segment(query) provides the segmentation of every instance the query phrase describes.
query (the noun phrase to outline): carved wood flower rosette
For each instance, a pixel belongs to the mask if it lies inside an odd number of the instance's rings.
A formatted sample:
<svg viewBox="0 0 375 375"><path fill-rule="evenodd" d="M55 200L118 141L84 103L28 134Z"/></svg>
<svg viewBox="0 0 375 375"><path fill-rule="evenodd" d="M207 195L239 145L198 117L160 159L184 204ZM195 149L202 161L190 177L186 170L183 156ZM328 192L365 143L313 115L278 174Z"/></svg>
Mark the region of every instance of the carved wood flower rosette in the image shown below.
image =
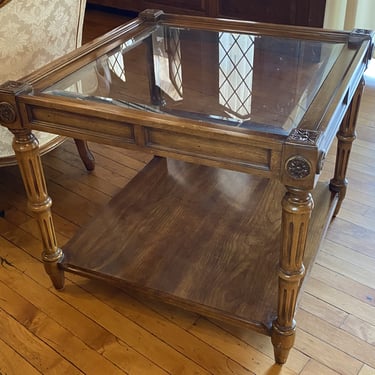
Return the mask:
<svg viewBox="0 0 375 375"><path fill-rule="evenodd" d="M16 113L14 107L10 104L6 102L1 102L0 105L0 123L6 124L10 124L14 122L16 119Z"/></svg>

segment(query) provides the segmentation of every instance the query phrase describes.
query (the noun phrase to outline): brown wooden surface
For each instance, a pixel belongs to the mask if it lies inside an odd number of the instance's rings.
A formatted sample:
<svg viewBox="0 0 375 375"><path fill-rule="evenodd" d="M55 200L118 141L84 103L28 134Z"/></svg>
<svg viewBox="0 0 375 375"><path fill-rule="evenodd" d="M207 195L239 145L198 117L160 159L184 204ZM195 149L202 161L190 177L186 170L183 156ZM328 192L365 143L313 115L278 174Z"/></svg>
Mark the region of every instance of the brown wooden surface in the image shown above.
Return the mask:
<svg viewBox="0 0 375 375"><path fill-rule="evenodd" d="M287 159L299 154L304 155L308 160L311 172L308 178L298 180L298 187L308 189L313 189L315 170L320 163L319 159L333 139L344 111L348 105L342 105L343 96L349 92L348 101L350 101L365 67L364 58L369 42L365 38L357 45L358 49L345 48L345 52L340 55L330 74L302 120L301 126L314 131L326 130L329 126L329 134L323 137L315 136L312 147L304 147L301 137L297 138L289 137L281 154L282 143L287 134L282 135L249 129L229 127L197 120L193 118L168 116L154 112L147 113L130 109L125 112L121 106L108 106L103 103L83 101L71 102L60 96L54 95L40 95L39 91L100 55L113 49L121 40L117 38L126 30L132 35L151 27L144 14L140 18L85 46L74 54L67 56L61 61L46 67L38 73L24 79L33 85L35 95L28 95L27 90L17 96L23 127L37 129L113 145L120 145L125 142L129 147L163 156L171 157L206 165L215 166L271 177L282 177L285 185L293 185L297 183L291 176L288 181L284 176L284 165ZM181 25L189 28L194 27L212 31L218 28L248 30L250 26L253 32L264 32L268 35L280 35L306 38L306 34L313 39L346 41L350 34L343 32L332 33L316 32L310 29L262 24L199 17L177 16L165 14L160 16L167 25ZM317 143L322 141L326 143L322 147ZM293 72L294 67L292 63L289 72ZM262 91L267 89L261 84ZM341 110L335 110L337 105Z"/></svg>
<svg viewBox="0 0 375 375"><path fill-rule="evenodd" d="M357 139L354 143L348 172L349 184L347 194L339 215L330 226L323 247L306 285L297 316L298 324L296 342L287 364L282 367L273 364L272 347L268 337L208 320L162 304L141 302L125 293L104 284L69 275L65 293L54 291L40 261L41 244L35 221L27 210L24 191L17 167L1 168L0 173L0 200L6 216L0 219L0 255L3 259L0 274L1 307L0 348L0 370L8 374L96 373L155 374L237 374L278 375L282 374L323 375L373 375L375 371L374 355L375 341L374 299L375 293L374 275L375 176L373 171L375 135L374 113L375 81L368 77L359 117ZM55 199L53 209L59 242L64 243L107 202L149 160L147 155L91 144L97 163L96 170L89 174L84 170L72 140L43 157L49 191ZM331 178L333 170L331 154L326 164L325 178ZM106 15L99 15L97 26L105 19Z"/></svg>
<svg viewBox="0 0 375 375"><path fill-rule="evenodd" d="M309 190L315 189L315 175L320 167L318 160L329 148L318 149L319 137L315 135L321 124L328 126L328 134L322 133L326 145L330 144L343 116L347 111L340 129L351 128L353 133L362 90L356 89L365 69L364 57L368 57L369 39L364 37L352 48L345 48L309 109L308 114L314 113L317 126L313 131L296 129L287 137L279 165L280 171L277 176L287 188L282 203L282 220L271 232L262 232L253 222L259 223L262 228L278 222L272 212L275 192L273 182L261 190L265 193L248 199L266 203L257 210L250 205L247 210L255 209L255 216L243 218L235 213L217 235L211 230L214 246L207 246L207 252L190 252L201 244L206 247L207 232L199 232L191 241L186 240L161 259L167 259L166 266L157 268L153 274L147 265L166 254L159 249L167 244L176 242L174 232L180 232L189 225L198 225L201 212L211 221L211 213L207 215L202 204L186 201L186 211L177 216L172 228L160 233L154 230L159 211L180 211L182 198L188 195L184 191L175 201L174 187L169 184L178 177L164 173L152 163L140 177L134 180L121 200L110 204L120 207L120 211L110 210L104 221L108 226L101 222L76 238L72 251L80 250L86 259L95 259L94 265L77 262L83 274L95 273L101 278L110 278L120 285L135 286L144 293L150 291L161 300L191 307L192 311L233 322L243 320L260 330L258 325L263 324L268 332L272 320L271 338L274 347L276 363L284 364L295 341L295 313L298 291L305 272L303 261L313 201ZM29 128L55 131L59 134L82 138L115 145L110 139L127 128L129 137L117 139L120 146L143 151L147 149L159 156L166 156L199 164L242 171L241 164L248 164L255 174L272 178L273 170L269 175L254 154L246 155L242 150L233 158L230 146L247 144L249 149L258 146L259 142L276 142L277 137L259 132L257 140L256 135L222 129L218 126L165 116L115 108L70 101L59 97L38 95L38 89L43 89L43 81L54 82L92 59L113 48L119 35L128 30L127 38L146 31L159 19L169 25L195 27L205 30L227 30L229 26L241 31L248 27L264 29L267 35L276 35L275 26L206 18L169 15L159 11L150 10L143 13L135 20L70 54L25 79L25 83L3 87L1 98L10 101L4 105L13 110L12 104L16 99L19 109L13 119L4 122L15 135L14 147L28 198L29 207L36 216L43 242L42 260L55 289L64 289L64 275L60 267L65 257L59 246L50 209L51 203L45 183L36 141ZM140 196L132 194L160 174L162 178L157 180L161 188L154 187L157 203L143 202L135 212L141 222L147 214L152 217L148 225L141 223L140 228L146 228L144 240L128 242L108 234L113 230L123 232L123 224L119 225L118 217L133 217L130 208ZM211 199L212 187L216 188L216 179L199 177L205 170L195 166L197 172L185 179L193 196L207 192L215 207L212 216L217 218L224 210L230 218L233 214L220 204L220 195ZM179 270L184 284L181 291L179 279L158 277L172 268L178 270L178 262L186 255L196 260ZM285 26L279 30L281 35L297 36L305 33L317 37L311 29L302 28L294 35L295 28ZM338 100L342 109L330 117L322 118L321 109L315 114L316 106L330 109ZM218 250L218 243L227 243L221 237L233 232L233 222L241 228L239 234L235 232L229 246ZM279 256L270 256L271 264L262 260L262 249L279 249ZM338 165L344 165L341 159L347 160L340 150L347 137L342 135L339 139ZM131 230L125 233L130 240L138 237L138 226L124 225ZM350 36L346 33L327 33L329 40L335 34L339 41ZM156 282L146 284L133 276L137 273ZM172 220L164 212L165 218L156 223L162 228ZM99 246L86 253L88 238ZM273 293L268 289L277 290L277 315L275 313ZM126 269L117 258L112 260L113 252L126 260ZM277 227L281 227L281 235L269 241L268 233L278 234ZM266 277L247 278L238 276L259 273ZM160 243L152 251L152 260L149 259L150 243ZM258 287L246 289L246 284L255 285L262 281L261 294ZM276 273L278 277L277 287L267 288L268 283L276 281ZM243 158L236 168L232 164L238 157ZM190 179L201 184L192 189ZM308 240L320 243L321 236ZM136 272L130 268L136 258ZM327 223L332 218L329 214L322 222ZM114 247L113 243L125 244L125 247ZM151 214L142 208L152 206ZM102 238L106 246L101 245L96 238ZM261 297L266 308L259 308ZM339 197L344 195L344 189L339 188ZM320 211L322 203L318 201L316 210ZM345 168L339 180L345 180ZM206 285L214 285L208 294ZM28 94L32 86L34 91L33 97ZM171 199L172 205L165 204L166 199ZM222 252L226 255L221 259L217 254ZM213 257L217 263L206 262ZM73 256L72 267L77 267ZM273 267L279 263L279 272ZM254 253L258 257L259 261L254 261ZM266 149L265 154L276 150ZM341 104L343 91L346 95Z"/></svg>
<svg viewBox="0 0 375 375"><path fill-rule="evenodd" d="M161 9L167 12L185 14L204 15L214 17L222 17L246 19L253 21L305 26L323 27L325 4L326 0L266 0L262 1L256 0L180 0L176 1L166 0L88 0L88 4L99 6L109 7L115 9L139 12L145 9Z"/></svg>
<svg viewBox="0 0 375 375"><path fill-rule="evenodd" d="M244 19L248 19L252 21L265 22L294 25L322 27L324 19L325 5L326 0L268 0L264 1L254 0L218 0L219 16Z"/></svg>
<svg viewBox="0 0 375 375"><path fill-rule="evenodd" d="M268 334L272 321L276 318L278 283L278 260L280 248L281 202L286 189L277 181L265 179L241 173L160 158L155 158L104 208L92 223L80 231L63 249L65 256L63 268L87 275L101 278L203 314L249 326ZM327 215L332 214L331 193L325 184L314 192L316 209L310 227L313 232L308 241L305 266L307 270L319 246Z"/></svg>

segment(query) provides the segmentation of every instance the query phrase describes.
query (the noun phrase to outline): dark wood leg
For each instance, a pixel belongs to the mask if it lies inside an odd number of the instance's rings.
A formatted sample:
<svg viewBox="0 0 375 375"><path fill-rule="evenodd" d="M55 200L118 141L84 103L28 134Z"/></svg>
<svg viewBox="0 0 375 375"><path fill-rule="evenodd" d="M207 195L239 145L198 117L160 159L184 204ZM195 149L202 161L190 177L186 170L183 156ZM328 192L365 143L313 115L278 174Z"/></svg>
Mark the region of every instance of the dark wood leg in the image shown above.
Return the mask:
<svg viewBox="0 0 375 375"><path fill-rule="evenodd" d="M279 283L278 314L277 318L273 323L271 338L274 347L275 361L281 364L286 362L289 352L294 343L296 326L294 318L298 292L301 280L305 272L303 261L305 247L309 221L313 207L313 200L310 192L288 187L282 202L282 241L279 265Z"/></svg>
<svg viewBox="0 0 375 375"><path fill-rule="evenodd" d="M351 103L347 111L337 134L338 141L335 170L333 179L330 182L330 190L334 192L338 193L339 199L334 214L335 217L339 211L344 198L345 198L348 182L346 178L346 174L351 150L352 144L356 137L355 130L358 114L362 94L364 86L364 80L362 80L359 85L355 93Z"/></svg>
<svg viewBox="0 0 375 375"><path fill-rule="evenodd" d="M91 171L95 169L95 159L93 155L89 149L86 141L78 139L74 139L78 152L85 166L88 171Z"/></svg>
<svg viewBox="0 0 375 375"><path fill-rule="evenodd" d="M45 180L40 158L38 141L32 133L28 130L14 131L15 137L13 144L13 148L15 152L27 195L30 209L36 216L41 234L43 243L43 247L42 258L46 271L50 277L56 289L62 289L64 286L64 272L59 268L59 264L62 260L64 256L62 250L58 248L51 212L52 201L47 192Z"/></svg>

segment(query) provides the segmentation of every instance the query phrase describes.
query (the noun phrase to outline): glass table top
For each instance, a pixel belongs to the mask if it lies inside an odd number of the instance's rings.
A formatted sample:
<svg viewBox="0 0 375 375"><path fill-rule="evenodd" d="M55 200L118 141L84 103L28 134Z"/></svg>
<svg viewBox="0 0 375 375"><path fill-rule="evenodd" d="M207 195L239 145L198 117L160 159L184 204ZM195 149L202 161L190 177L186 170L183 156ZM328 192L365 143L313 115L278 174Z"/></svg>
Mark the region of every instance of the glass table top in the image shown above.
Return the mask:
<svg viewBox="0 0 375 375"><path fill-rule="evenodd" d="M155 25L151 30L128 40L116 48L44 90L48 94L104 103L137 110L164 114L232 127L237 127L277 134L287 134L298 125L334 64L344 49L345 43L257 35L242 33L221 32Z"/></svg>

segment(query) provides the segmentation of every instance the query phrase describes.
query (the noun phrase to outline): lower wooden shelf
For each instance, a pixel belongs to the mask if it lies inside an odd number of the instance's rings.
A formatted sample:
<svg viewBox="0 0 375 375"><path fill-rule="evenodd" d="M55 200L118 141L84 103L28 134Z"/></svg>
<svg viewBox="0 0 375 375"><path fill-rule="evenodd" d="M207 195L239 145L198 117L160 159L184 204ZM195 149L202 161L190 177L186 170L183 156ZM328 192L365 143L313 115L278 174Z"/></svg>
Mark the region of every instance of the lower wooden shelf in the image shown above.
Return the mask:
<svg viewBox="0 0 375 375"><path fill-rule="evenodd" d="M91 223L81 230L64 248L65 257L60 266L65 270L90 277L105 279L118 285L214 318L245 326L270 335L271 322L276 318L278 285L278 267L280 243L281 201L286 189L279 181L222 169L202 166L164 158L154 158L97 216ZM310 267L332 215L337 198L329 190L327 184L320 184L314 191L315 206L310 224L308 242L304 262L306 269Z"/></svg>

